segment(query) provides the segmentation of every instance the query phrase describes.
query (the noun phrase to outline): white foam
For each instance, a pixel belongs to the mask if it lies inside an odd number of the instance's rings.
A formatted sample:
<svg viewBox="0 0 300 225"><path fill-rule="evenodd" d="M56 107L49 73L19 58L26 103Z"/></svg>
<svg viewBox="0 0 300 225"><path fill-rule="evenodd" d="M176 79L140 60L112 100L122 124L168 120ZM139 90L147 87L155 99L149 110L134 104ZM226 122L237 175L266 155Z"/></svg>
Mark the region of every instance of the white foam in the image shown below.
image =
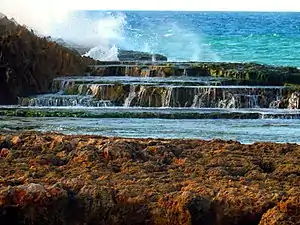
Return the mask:
<svg viewBox="0 0 300 225"><path fill-rule="evenodd" d="M116 46L114 44L112 47L104 46L98 46L91 49L85 54L84 55L84 56L88 56L93 58L97 60L106 61L119 61L118 56L118 50Z"/></svg>
<svg viewBox="0 0 300 225"><path fill-rule="evenodd" d="M102 57L116 59L117 55L111 55L117 53L116 48L112 47L122 41L124 26L127 23L124 15L120 13L112 13L100 11L96 12L91 18L89 12L77 11L72 10L61 3L37 0L1 0L0 6L1 10L0 18L5 16L4 14L11 18L14 18L13 22L26 26L40 36L50 36L55 39L61 38L68 43L73 43L94 48L97 47L97 49L93 49L87 54L92 55L98 59ZM101 51L98 49L102 48ZM109 51L105 53L104 51Z"/></svg>
<svg viewBox="0 0 300 225"><path fill-rule="evenodd" d="M169 37L175 35L171 33L166 33L168 34L164 34L164 37Z"/></svg>

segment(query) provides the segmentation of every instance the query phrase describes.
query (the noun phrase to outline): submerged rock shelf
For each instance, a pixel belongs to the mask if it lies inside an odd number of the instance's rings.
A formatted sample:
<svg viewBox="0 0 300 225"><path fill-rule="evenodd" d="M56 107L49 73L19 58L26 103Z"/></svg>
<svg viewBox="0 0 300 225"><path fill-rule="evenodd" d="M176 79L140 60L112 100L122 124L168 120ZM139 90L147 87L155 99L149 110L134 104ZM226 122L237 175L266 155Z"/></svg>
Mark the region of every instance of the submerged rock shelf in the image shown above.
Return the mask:
<svg viewBox="0 0 300 225"><path fill-rule="evenodd" d="M283 111L271 110L257 110L253 109L237 110L228 110L216 109L216 110L207 108L202 110L186 110L182 108L178 110L154 108L120 108L114 107L104 108L100 108L96 107L81 107L70 109L70 107L24 107L0 108L0 116L27 117L61 117L90 118L150 118L173 119L265 119L269 118L274 119L296 119L300 118L300 111L282 110Z"/></svg>
<svg viewBox="0 0 300 225"><path fill-rule="evenodd" d="M113 62L103 62L90 67L91 71L90 76L82 76L60 77L53 80L51 87L52 94L19 98L18 104L22 106L54 106L58 107L62 106L105 107L117 106L132 107L179 107L202 108L277 108L300 109L300 93L297 85L287 85L287 82L291 82L291 77L298 77L298 69L287 67L278 67L248 63L223 63L179 62L175 63L169 62L155 62L148 64L141 62L124 62L117 64Z"/></svg>
<svg viewBox="0 0 300 225"><path fill-rule="evenodd" d="M108 77L61 77L53 81L51 90L52 94L43 95L19 98L19 105L24 106L67 106L102 107L113 106L136 107L177 107L200 108L281 108L298 109L300 106L299 92L293 87L285 86L277 86L230 85L232 80L221 78L203 78L181 77L159 78Z"/></svg>
<svg viewBox="0 0 300 225"><path fill-rule="evenodd" d="M95 136L67 136L58 134L23 133L19 135L0 135L0 163L0 221L1 225L20 224L47 224L51 225L70 224L82 225L87 224L127 224L184 225L193 224L224 225L235 224L239 225L250 224L268 225L273 224L299 224L300 218L299 204L300 188L299 145L293 144L257 143L250 145L244 145L234 141L214 140L210 141L192 140L132 139L110 138Z"/></svg>

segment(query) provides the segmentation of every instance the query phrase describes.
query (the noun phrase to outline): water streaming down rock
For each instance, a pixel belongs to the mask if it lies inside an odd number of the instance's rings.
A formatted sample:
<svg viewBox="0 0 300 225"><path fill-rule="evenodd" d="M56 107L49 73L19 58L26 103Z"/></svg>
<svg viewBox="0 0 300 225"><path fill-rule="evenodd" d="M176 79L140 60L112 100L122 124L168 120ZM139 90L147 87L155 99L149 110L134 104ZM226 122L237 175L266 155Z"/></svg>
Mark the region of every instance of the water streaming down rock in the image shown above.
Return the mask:
<svg viewBox="0 0 300 225"><path fill-rule="evenodd" d="M297 100L299 96L295 94L290 96L289 88L273 86L215 86L211 85L207 86L190 86L191 81L178 85L166 84L144 81L139 84L134 84L111 81L107 82L103 79L95 80L63 79L58 81L54 81L52 88L54 94L22 99L20 105L41 106L76 106L80 105L89 106L96 106L100 107L109 106L140 107L180 107L203 108L298 108Z"/></svg>
<svg viewBox="0 0 300 225"><path fill-rule="evenodd" d="M288 101L288 108L291 109L299 109L300 107L300 92L296 92L292 93L292 94Z"/></svg>
<svg viewBox="0 0 300 225"><path fill-rule="evenodd" d="M173 89L173 87L168 87L164 92L162 98L163 98L162 103L162 107L170 107L171 100Z"/></svg>
<svg viewBox="0 0 300 225"><path fill-rule="evenodd" d="M124 104L125 107L130 107L131 105L132 100L136 97L136 87L135 85L131 85L130 87L130 91L127 98L125 99Z"/></svg>

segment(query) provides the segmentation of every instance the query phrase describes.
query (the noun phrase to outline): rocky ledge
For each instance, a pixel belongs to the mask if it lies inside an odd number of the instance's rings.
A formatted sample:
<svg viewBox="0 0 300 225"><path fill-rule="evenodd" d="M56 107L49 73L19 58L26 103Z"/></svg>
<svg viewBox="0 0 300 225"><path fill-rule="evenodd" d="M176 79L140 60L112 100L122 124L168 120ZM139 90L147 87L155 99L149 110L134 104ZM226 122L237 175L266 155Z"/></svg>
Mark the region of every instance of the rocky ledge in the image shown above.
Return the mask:
<svg viewBox="0 0 300 225"><path fill-rule="evenodd" d="M152 54L150 53L137 51L125 50L120 49L118 53L118 57L120 61L167 61L167 57L163 55L159 54Z"/></svg>
<svg viewBox="0 0 300 225"><path fill-rule="evenodd" d="M164 77L181 76L202 77L208 76L217 77L222 77L235 80L237 84L256 85L287 85L291 84L296 85L300 85L300 71L298 68L292 67L265 65L254 63L212 62L171 62L163 63L165 62L143 63L139 62L135 63L129 62L97 62L97 65L90 66L89 68L91 75L98 76L130 76L153 77Z"/></svg>
<svg viewBox="0 0 300 225"><path fill-rule="evenodd" d="M66 224L70 225L123 224L183 225L188 224L215 225L275 225L300 224L300 146L295 144L258 143L247 145L234 141L213 140L209 141L197 140L132 139L112 138L96 136L72 136L50 133L23 133L19 134L0 134L0 224L42 224L53 225Z"/></svg>

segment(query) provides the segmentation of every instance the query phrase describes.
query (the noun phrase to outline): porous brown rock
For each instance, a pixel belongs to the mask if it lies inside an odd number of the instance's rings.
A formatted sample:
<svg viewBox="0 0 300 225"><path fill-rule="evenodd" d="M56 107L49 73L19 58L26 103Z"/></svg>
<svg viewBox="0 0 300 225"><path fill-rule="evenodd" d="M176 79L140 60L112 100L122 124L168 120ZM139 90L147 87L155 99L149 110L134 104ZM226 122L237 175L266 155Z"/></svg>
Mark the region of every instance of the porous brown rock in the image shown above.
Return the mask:
<svg viewBox="0 0 300 225"><path fill-rule="evenodd" d="M9 150L6 148L2 148L0 151L0 157L5 157L9 154Z"/></svg>
<svg viewBox="0 0 300 225"><path fill-rule="evenodd" d="M78 225L119 224L188 225L197 224L212 225L297 224L299 220L300 172L300 147L296 144L255 143L248 145L233 141L213 140L209 141L176 139L144 139L114 138L86 135L66 135L51 133L44 134L29 132L16 135L0 134L0 145L9 147L9 155L0 158L0 224L56 224Z"/></svg>
<svg viewBox="0 0 300 225"><path fill-rule="evenodd" d="M276 206L266 212L263 216L259 224L260 225L299 225L300 223L300 196L298 195L296 196L290 197L286 199L281 200Z"/></svg>

